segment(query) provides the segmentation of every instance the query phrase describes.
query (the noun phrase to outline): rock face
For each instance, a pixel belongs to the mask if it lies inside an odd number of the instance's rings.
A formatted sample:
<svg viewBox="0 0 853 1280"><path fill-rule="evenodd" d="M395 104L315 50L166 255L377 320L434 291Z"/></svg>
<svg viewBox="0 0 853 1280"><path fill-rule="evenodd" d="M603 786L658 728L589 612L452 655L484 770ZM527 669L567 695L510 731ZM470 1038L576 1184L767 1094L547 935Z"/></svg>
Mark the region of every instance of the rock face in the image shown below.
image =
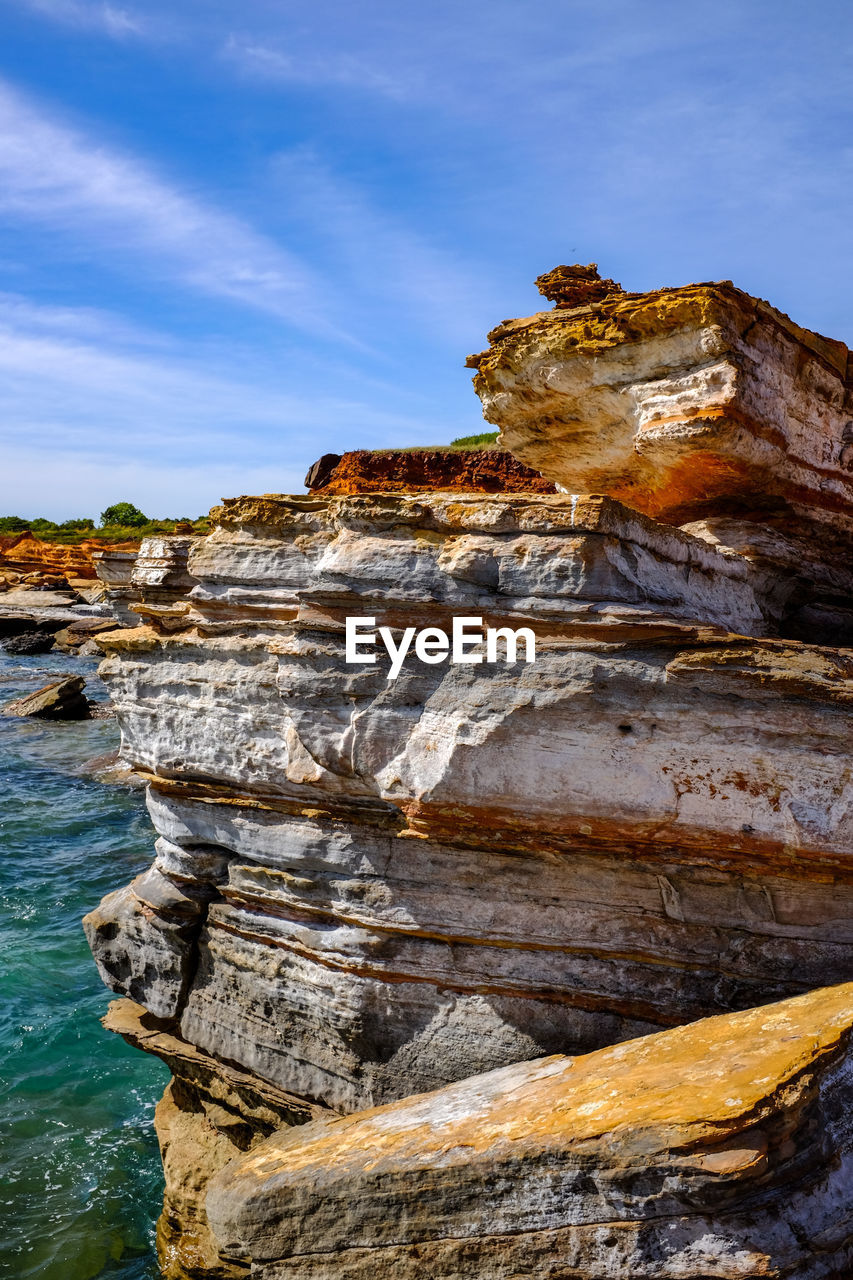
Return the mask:
<svg viewBox="0 0 853 1280"><path fill-rule="evenodd" d="M313 492L334 495L386 492L393 493L432 491L447 491L493 493L513 492L556 493L555 484L518 460L508 451L497 449L437 449L373 452L364 449L339 455L326 455L313 465L306 477L306 486Z"/></svg>
<svg viewBox="0 0 853 1280"><path fill-rule="evenodd" d="M105 983L121 997L109 1025L169 1063L175 1078L157 1112L167 1185L158 1250L167 1277L359 1280L371 1273L452 1280L683 1280L844 1277L852 1264L848 1038L853 1007L853 984L853 651L830 645L851 614L847 517L831 465L819 497L793 487L794 445L774 494L793 514L751 521L742 512L752 427L726 439L727 495L710 486L701 515L684 490L662 523L609 497L542 493L410 492L233 499L214 511L210 536L146 541L121 588L133 626L97 636L129 763L148 777L156 856L152 867L89 914L86 933ZM709 370L734 350L733 308L752 306L728 286L627 296L605 280L606 293L588 305L617 335L584 367L596 379L620 361L624 386L650 386L651 342L675 415L688 412L663 357L707 344ZM774 367L802 429L803 476L829 413L827 353L756 303L754 331L738 330L737 396L757 405ZM508 330L480 372L502 385L501 413L536 427L563 479L596 431L572 436L566 426L582 408L560 372L547 410ZM576 323L575 289L601 290L588 267L544 282L562 308L518 331L560 370L555 336ZM645 492L628 448L600 460L601 488ZM474 635L451 660L439 637L461 625ZM745 357L772 330L779 342L760 367ZM350 652L352 619L361 619L362 654ZM788 401L761 410L782 423ZM805 422L807 379L816 409Z"/></svg>
<svg viewBox="0 0 853 1280"><path fill-rule="evenodd" d="M363 1280L392 1275L400 1280L458 1280L473 1276L585 1280L629 1276L634 1280L848 1275L853 1264L853 1055L853 985L844 985L757 1010L715 1018L577 1058L553 1057L510 1067L358 1115L280 1131L226 1167L213 1181L206 1205L216 1236L231 1256L252 1258L252 1275L268 1280Z"/></svg>

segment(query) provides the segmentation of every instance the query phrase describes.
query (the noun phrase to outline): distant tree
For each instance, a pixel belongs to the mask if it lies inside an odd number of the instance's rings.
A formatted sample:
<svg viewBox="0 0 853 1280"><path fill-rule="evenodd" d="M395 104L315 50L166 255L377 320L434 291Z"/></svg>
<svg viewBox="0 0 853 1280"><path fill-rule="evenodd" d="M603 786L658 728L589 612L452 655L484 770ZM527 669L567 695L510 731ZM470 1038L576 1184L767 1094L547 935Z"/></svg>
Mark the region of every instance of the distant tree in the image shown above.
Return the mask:
<svg viewBox="0 0 853 1280"><path fill-rule="evenodd" d="M58 527L55 522L43 517L38 517L29 522L29 528L34 532L42 532L55 531Z"/></svg>
<svg viewBox="0 0 853 1280"><path fill-rule="evenodd" d="M68 519L57 526L60 531L76 531L93 530L95 527L94 521L90 518L81 518Z"/></svg>
<svg viewBox="0 0 853 1280"><path fill-rule="evenodd" d="M114 525L128 527L140 527L150 523L149 518L135 506L128 502L121 502L110 506L101 513L100 520L101 526Z"/></svg>
<svg viewBox="0 0 853 1280"><path fill-rule="evenodd" d="M17 516L2 516L0 519L0 533L15 533L27 530L30 526L29 522Z"/></svg>

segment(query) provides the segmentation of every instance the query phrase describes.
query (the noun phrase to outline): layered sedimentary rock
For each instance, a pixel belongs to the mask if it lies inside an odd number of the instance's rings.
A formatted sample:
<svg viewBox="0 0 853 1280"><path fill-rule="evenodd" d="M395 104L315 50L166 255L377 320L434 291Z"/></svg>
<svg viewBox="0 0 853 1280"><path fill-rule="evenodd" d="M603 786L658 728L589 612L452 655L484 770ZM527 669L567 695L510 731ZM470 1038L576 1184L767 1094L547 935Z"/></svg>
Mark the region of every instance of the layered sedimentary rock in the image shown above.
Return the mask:
<svg viewBox="0 0 853 1280"><path fill-rule="evenodd" d="M764 606L780 635L832 644L853 645L853 365L846 345L803 329L766 303L722 282L628 294L613 282L588 278L592 268L558 268L536 282L555 302L555 310L505 322L490 333L490 349L468 359L486 419L501 428L500 442L567 491L603 491L661 520L680 525L752 562Z"/></svg>
<svg viewBox="0 0 853 1280"><path fill-rule="evenodd" d="M491 493L510 492L555 493L557 487L505 450L495 449L422 449L387 451L356 450L340 455L324 455L309 471L305 482L310 491L331 495L383 492L448 491Z"/></svg>
<svg viewBox="0 0 853 1280"><path fill-rule="evenodd" d="M850 1043L853 986L843 985L766 1008L707 1020L578 1058L552 1057L507 1068L355 1116L280 1131L232 1162L215 1178L206 1202L217 1238L231 1256L252 1258L252 1276L268 1280L361 1280L393 1275L397 1280L541 1277L551 1280L685 1280L741 1280L745 1276L841 1277L853 1267L853 1066Z"/></svg>
<svg viewBox="0 0 853 1280"><path fill-rule="evenodd" d="M132 623L135 619L128 606L138 601L139 595L132 585L131 578L138 554L138 548L101 547L93 553L93 563L96 575L106 590L106 599L115 616L127 623Z"/></svg>
<svg viewBox="0 0 853 1280"><path fill-rule="evenodd" d="M0 574L10 571L22 576L37 573L50 577L54 576L69 579L94 580L96 576L94 555L103 551L103 542L93 539L71 544L42 541L28 530L16 535L0 539ZM126 550L139 544L121 543L116 549Z"/></svg>
<svg viewBox="0 0 853 1280"><path fill-rule="evenodd" d="M842 1276L850 1258L848 1041L851 991L817 991L853 980L853 651L829 646L851 615L846 515L834 477L817 497L794 490L795 446L761 522L744 515L753 430L704 438L731 480L659 506L676 466L646 504L664 523L610 498L579 494L434 492L245 497L216 508L210 536L147 541L123 589L131 627L98 636L128 762L147 777L157 853L152 867L89 914L86 932L105 982L122 998L109 1025L170 1064L175 1079L157 1113L167 1181L159 1251L167 1276L356 1280L372 1271L491 1280ZM578 292L608 320L624 305L649 321L627 342L628 310L613 321L626 385L647 387L653 362L707 345L708 369L730 358L732 301L727 289L641 302L583 268L544 279L561 311L531 325L537 356L559 370L553 325L574 325ZM798 422L809 378L817 408L801 439L804 455L816 445L829 392L808 362L830 358L756 303L755 332L738 331L736 395L782 421L786 409L761 400L772 380ZM537 428L567 477L592 438L562 430L574 412L560 372ZM539 393L509 339L482 376L504 379L502 409L522 423ZM600 487L640 494L643 465L615 452ZM786 334L759 369L743 353L767 334ZM461 623L478 637L450 657L439 636ZM351 619L362 619L362 654L346 650ZM688 399L671 383L672 412L690 417ZM610 377L606 343L587 367ZM787 342L800 342L799 372L788 362ZM713 385L704 366L683 385Z"/></svg>
<svg viewBox="0 0 853 1280"><path fill-rule="evenodd" d="M832 519L849 531L853 525L853 428L851 424L851 366L846 345L803 329L768 304L735 288L729 281L632 294L614 290L587 305L570 306L503 323L490 333L490 349L469 359L487 420L501 428L501 442L522 460L572 491L606 492L651 515L676 523L739 504L749 511L774 498L801 513Z"/></svg>
<svg viewBox="0 0 853 1280"><path fill-rule="evenodd" d="M187 557L194 540L193 536L171 534L153 536L145 539L139 548L131 551L126 550L104 549L94 556L98 578L105 584L111 609L124 622L132 624L150 608L168 614L171 606L191 589L193 581L187 570Z"/></svg>

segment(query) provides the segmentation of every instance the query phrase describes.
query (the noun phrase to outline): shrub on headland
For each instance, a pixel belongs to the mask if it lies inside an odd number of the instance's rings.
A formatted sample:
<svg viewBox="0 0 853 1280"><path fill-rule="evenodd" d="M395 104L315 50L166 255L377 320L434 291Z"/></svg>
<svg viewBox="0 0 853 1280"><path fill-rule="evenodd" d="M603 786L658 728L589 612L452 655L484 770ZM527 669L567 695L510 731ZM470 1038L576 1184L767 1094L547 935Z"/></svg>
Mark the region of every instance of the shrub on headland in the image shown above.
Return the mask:
<svg viewBox="0 0 853 1280"><path fill-rule="evenodd" d="M120 502L107 507L101 514L99 524L103 527L112 526L131 527L138 528L150 523L149 519L139 508L128 502Z"/></svg>

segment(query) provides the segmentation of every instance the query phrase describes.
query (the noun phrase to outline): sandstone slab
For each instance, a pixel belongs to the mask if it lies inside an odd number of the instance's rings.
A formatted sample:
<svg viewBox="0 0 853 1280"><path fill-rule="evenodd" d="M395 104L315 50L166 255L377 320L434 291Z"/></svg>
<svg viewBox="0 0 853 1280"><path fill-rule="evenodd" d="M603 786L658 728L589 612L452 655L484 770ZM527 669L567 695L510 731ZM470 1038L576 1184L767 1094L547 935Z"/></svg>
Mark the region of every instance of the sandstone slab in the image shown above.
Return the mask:
<svg viewBox="0 0 853 1280"><path fill-rule="evenodd" d="M853 986L848 984L756 1010L715 1018L577 1058L554 1057L511 1067L368 1112L277 1132L246 1155L235 1158L213 1179L207 1197L207 1216L222 1250L252 1261L252 1275L267 1280L366 1280L376 1274L450 1280L477 1275L485 1280L639 1280L841 1277L853 1266L853 1123L853 1063L849 1041L853 1019Z"/></svg>
<svg viewBox="0 0 853 1280"><path fill-rule="evenodd" d="M83 692L86 683L82 677L74 676L53 682L31 693L7 703L0 714L12 717L28 717L52 720L68 720L87 719L90 715L89 704Z"/></svg>

